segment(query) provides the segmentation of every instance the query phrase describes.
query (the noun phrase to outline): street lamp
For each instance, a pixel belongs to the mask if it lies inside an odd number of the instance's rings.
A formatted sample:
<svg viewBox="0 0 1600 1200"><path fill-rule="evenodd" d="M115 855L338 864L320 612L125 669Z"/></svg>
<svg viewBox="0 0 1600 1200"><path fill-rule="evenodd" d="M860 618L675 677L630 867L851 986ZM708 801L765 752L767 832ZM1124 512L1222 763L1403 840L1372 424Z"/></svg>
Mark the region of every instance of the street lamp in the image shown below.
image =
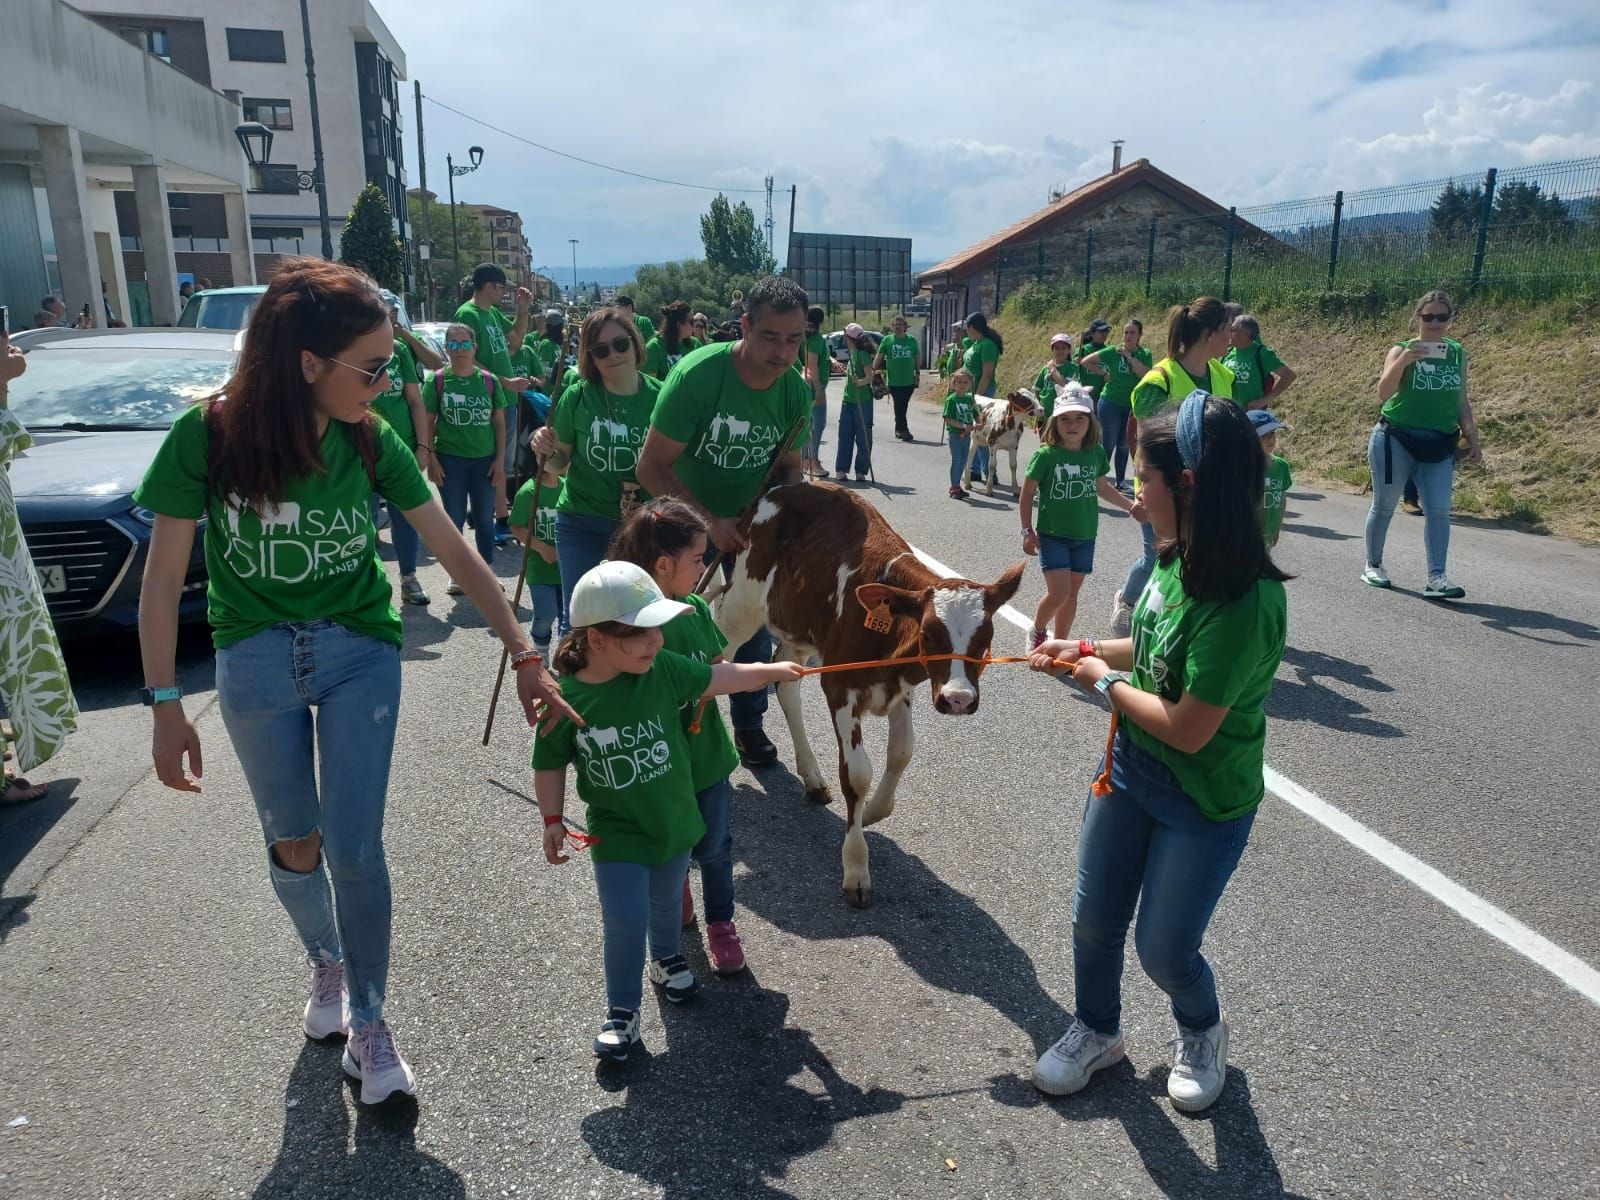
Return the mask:
<svg viewBox="0 0 1600 1200"><path fill-rule="evenodd" d="M447 153L447 173L449 181L449 194L452 236L452 260L459 279L460 273L459 247L454 192L454 178L472 173L480 167L484 152L482 146L473 146L469 148L470 166L454 166L452 157Z"/></svg>
<svg viewBox="0 0 1600 1200"><path fill-rule="evenodd" d="M577 304L578 296L578 283L576 261L576 247L579 240L575 238L568 238L572 248L573 290L572 302Z"/></svg>

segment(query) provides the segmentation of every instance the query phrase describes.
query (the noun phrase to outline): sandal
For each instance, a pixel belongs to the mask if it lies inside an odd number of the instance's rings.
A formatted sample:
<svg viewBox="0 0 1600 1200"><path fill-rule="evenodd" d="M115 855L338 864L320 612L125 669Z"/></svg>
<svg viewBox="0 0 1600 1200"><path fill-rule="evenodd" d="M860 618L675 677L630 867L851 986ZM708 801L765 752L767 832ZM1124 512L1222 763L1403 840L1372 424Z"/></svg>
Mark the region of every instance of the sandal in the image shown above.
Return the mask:
<svg viewBox="0 0 1600 1200"><path fill-rule="evenodd" d="M48 785L30 785L26 779L8 773L0 784L0 807L24 804L41 799L48 793Z"/></svg>

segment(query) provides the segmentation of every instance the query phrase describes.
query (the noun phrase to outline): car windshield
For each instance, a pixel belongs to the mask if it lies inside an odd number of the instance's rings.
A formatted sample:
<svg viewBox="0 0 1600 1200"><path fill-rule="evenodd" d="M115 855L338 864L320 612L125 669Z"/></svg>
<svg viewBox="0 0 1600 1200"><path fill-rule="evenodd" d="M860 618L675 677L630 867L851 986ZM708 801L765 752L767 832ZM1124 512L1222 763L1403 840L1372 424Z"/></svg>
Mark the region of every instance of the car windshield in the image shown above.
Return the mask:
<svg viewBox="0 0 1600 1200"><path fill-rule="evenodd" d="M25 426L34 429L64 426L166 429L193 403L218 391L231 372L232 357L225 354L202 354L120 348L86 349L40 349L29 354L26 373L12 382L9 392L11 409Z"/></svg>
<svg viewBox="0 0 1600 1200"><path fill-rule="evenodd" d="M237 293L202 293L191 298L180 315L179 326L231 330L243 329L248 323L251 313L263 294L259 292Z"/></svg>

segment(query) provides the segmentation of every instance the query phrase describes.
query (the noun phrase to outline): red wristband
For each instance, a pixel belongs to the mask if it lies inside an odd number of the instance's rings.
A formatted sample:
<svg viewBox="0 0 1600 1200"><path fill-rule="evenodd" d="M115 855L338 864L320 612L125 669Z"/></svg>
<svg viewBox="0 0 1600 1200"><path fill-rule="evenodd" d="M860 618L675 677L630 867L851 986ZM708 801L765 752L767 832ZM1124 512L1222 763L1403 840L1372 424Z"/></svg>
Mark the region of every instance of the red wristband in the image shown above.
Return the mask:
<svg viewBox="0 0 1600 1200"><path fill-rule="evenodd" d="M560 815L547 815L543 817L545 827L558 824L564 824L564 817Z"/></svg>
<svg viewBox="0 0 1600 1200"><path fill-rule="evenodd" d="M1087 639L1081 639L1078 645L1079 659L1097 657L1097 651L1095 643L1091 640Z"/></svg>

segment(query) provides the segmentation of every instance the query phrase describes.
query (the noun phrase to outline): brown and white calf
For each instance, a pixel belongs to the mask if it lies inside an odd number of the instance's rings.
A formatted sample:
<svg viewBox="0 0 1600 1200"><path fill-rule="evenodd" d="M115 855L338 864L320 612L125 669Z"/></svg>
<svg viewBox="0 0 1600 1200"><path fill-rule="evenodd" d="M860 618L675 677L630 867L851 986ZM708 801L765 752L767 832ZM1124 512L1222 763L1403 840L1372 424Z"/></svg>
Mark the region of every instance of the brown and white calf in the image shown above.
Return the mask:
<svg viewBox="0 0 1600 1200"><path fill-rule="evenodd" d="M970 490L973 461L980 446L989 448L985 495L994 496L999 453L1003 451L1009 455L1011 487L1014 494L1020 495L1018 475L1018 451L1023 428L1034 428L1045 412L1031 389L1018 389L1005 398L978 398L977 403L977 418L971 436L967 461L963 474L962 487Z"/></svg>
<svg viewBox="0 0 1600 1200"><path fill-rule="evenodd" d="M750 546L737 556L728 587L718 601L717 622L731 645L740 645L765 623L777 643L777 657L804 664L819 659L824 665L954 652L982 658L991 646L993 614L1017 592L1024 565L1019 562L990 585L941 577L926 567L874 508L848 490L829 484L794 484L774 489L758 504L749 533ZM857 908L870 903L871 881L863 829L892 813L897 785L913 754L912 704L916 688L928 681L934 710L944 714L972 714L978 710L981 667L955 660L868 668L818 676L831 714L839 753L839 776L847 807L847 829L842 852L844 895ZM795 749L797 770L810 799L826 803L830 794L805 733L798 683L787 683L776 689ZM868 802L873 770L862 739L862 719L886 715L889 724L886 768ZM892 624L885 634L865 627L867 613L885 605Z"/></svg>

